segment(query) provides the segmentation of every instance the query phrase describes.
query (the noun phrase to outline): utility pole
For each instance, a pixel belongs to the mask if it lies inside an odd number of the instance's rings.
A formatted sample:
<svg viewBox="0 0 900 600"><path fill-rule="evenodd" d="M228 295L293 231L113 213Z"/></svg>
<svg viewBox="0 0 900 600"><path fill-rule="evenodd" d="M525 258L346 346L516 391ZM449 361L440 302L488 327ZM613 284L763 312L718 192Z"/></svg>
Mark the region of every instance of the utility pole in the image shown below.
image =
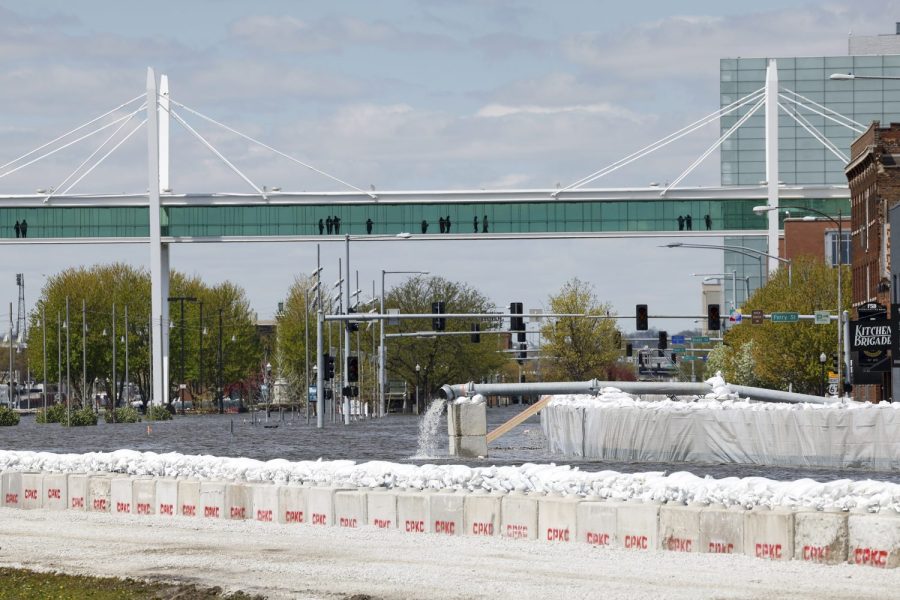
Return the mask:
<svg viewBox="0 0 900 600"><path fill-rule="evenodd" d="M112 309L112 375L111 398L112 419L113 423L116 423L116 409L117 405L116 396L116 384L117 386L116 365L117 360L116 351L116 306L113 302Z"/></svg>
<svg viewBox="0 0 900 600"><path fill-rule="evenodd" d="M219 414L224 414L223 383L223 308L218 308L218 325L219 329L218 348L218 360L217 387L218 410Z"/></svg>
<svg viewBox="0 0 900 600"><path fill-rule="evenodd" d="M203 301L199 301L199 319L200 323L199 334L199 365L198 384L197 388L198 394L202 394L204 380L203 377L203 340L205 333L203 322Z"/></svg>
<svg viewBox="0 0 900 600"><path fill-rule="evenodd" d="M170 296L167 301L178 301L180 304L180 310L181 314L180 319L180 371L179 392L181 403L181 414L184 414L184 389L185 383L184 379L185 359L185 349L184 334L185 330L184 321L184 301L194 302L197 301L197 297L183 296Z"/></svg>
<svg viewBox="0 0 900 600"><path fill-rule="evenodd" d="M82 403L83 407L89 406L86 402L87 389L86 382L86 366L87 362L86 357L86 337L87 333L86 312L86 304L85 299L82 299L82 369Z"/></svg>

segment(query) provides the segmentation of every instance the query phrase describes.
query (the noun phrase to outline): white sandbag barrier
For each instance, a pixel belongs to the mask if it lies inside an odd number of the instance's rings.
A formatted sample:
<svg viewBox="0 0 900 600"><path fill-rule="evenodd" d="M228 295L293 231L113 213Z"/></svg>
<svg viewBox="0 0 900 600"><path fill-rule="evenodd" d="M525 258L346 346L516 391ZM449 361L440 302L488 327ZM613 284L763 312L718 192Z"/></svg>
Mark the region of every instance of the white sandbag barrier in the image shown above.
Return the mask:
<svg viewBox="0 0 900 600"><path fill-rule="evenodd" d="M869 514L859 505L852 512L806 505L793 508L756 506L749 510L715 503L613 499L590 495L444 490L414 490L286 483L202 480L100 473L70 473L2 471L0 479L4 509L40 508L99 511L125 518L145 518L249 519L292 527L301 524L354 528L393 529L408 534L495 536L552 543L579 543L644 552L666 551L719 554L742 554L767 560L793 560L829 564L845 563L882 568L900 567L900 515L895 508Z"/></svg>
<svg viewBox="0 0 900 600"><path fill-rule="evenodd" d="M892 470L900 468L900 404L880 403L833 402L829 404L752 402L724 392L724 385L720 394L698 399L646 401L613 388L604 388L599 395L556 395L540 413L549 452L570 457L618 461L755 464L759 465Z"/></svg>

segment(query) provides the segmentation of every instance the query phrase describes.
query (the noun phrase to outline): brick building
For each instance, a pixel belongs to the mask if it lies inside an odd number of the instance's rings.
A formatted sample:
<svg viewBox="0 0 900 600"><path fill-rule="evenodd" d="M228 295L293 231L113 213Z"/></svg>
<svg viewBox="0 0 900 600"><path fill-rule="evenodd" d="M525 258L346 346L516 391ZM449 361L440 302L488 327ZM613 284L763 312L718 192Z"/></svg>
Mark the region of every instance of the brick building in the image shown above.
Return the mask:
<svg viewBox="0 0 900 600"><path fill-rule="evenodd" d="M845 170L851 193L851 214L852 304L854 308L871 301L889 306L892 300L891 279L891 231L889 216L890 209L900 201L900 123L893 123L884 128L875 120L866 131L851 144L851 159ZM857 385L855 396L859 400L878 401L891 396L891 373L884 373L881 385Z"/></svg>

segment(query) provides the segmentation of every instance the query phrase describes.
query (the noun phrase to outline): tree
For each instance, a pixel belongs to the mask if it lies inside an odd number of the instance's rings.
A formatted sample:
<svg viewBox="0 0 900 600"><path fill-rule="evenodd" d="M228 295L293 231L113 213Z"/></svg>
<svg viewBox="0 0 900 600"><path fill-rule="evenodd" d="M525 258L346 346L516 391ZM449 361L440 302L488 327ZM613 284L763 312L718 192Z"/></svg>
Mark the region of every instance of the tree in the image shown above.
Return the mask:
<svg viewBox="0 0 900 600"><path fill-rule="evenodd" d="M545 321L541 329L543 339L542 352L546 358L544 379L562 381L581 381L593 378L607 379L614 365L621 354L621 334L613 319L579 317L560 317ZM610 305L599 302L591 285L575 278L564 284L559 293L549 298L550 312L560 314L571 314L601 316L611 316Z"/></svg>
<svg viewBox="0 0 900 600"><path fill-rule="evenodd" d="M816 325L810 321L795 323L777 323L767 322L761 325L752 325L745 319L741 325L731 328L723 337L728 347L723 351L724 375L728 382L786 390L790 387L795 391L815 394L819 392L822 379L819 357L822 352L829 356L837 352L837 324ZM811 314L818 310L831 310L833 315L837 305L837 270L818 259L811 257L802 257L793 261L793 281L789 284L787 270L779 269L764 287L758 289L746 303L744 312L760 309L766 313L779 312L797 312L801 314ZM845 268L842 310L849 310L851 301L851 280Z"/></svg>
<svg viewBox="0 0 900 600"><path fill-rule="evenodd" d="M112 394L109 383L112 379L112 344L114 336L117 344L116 363L117 397L123 397L125 367L124 338L126 334L124 312L128 307L128 357L129 377L138 387L145 402L149 400L151 387L150 372L150 277L146 271L121 263L69 269L49 278L30 318L28 341L30 366L38 381L46 377L49 382L65 381L68 367L72 385L71 395L80 399L89 397L96 381L98 388ZM242 289L228 282L209 288L196 277L191 278L173 271L170 280L171 296L193 296L204 302L204 321L200 323L198 306L185 302L185 378L196 383L199 372L199 346L202 332L205 328L203 360L204 382L212 381L216 363L216 346L210 333L218 324L218 309L222 308L226 336L236 336L226 363L226 379L243 377L258 364L258 348L249 306ZM170 318L170 384L178 384L181 335L180 307L173 303ZM42 310L46 317L47 365L43 365L43 347ZM67 328L65 307L67 297L69 301L69 319ZM112 306L116 305L116 322L112 321ZM85 318L82 320L82 300L85 306ZM86 371L86 389L81 379ZM70 352L66 355L66 333ZM156 318L153 327L161 326ZM87 355L84 361L83 346Z"/></svg>
<svg viewBox="0 0 900 600"><path fill-rule="evenodd" d="M412 389L417 381L416 364L420 366L418 377L420 387L428 395L443 384L482 380L496 373L504 363L510 360L502 351L503 336L489 333L499 327L499 320L492 323L474 319L446 319L446 332L470 332L472 323L481 323L481 343L472 343L469 335L437 336L430 338L407 337L390 339L387 343L387 368L392 376L403 378ZM399 309L401 314L432 313L432 302L444 301L447 314L496 312L495 306L481 293L463 283L452 282L440 277L427 277L417 276L386 293L385 306ZM386 333L430 331L432 326L431 319L402 319L399 325L386 327Z"/></svg>

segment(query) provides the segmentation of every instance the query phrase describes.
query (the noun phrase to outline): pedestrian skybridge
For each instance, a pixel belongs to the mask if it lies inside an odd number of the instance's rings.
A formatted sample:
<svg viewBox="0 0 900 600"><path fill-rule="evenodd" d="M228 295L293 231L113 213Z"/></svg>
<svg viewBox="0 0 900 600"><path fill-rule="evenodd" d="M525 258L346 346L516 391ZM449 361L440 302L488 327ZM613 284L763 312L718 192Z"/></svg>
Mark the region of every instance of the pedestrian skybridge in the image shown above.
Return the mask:
<svg viewBox="0 0 900 600"><path fill-rule="evenodd" d="M195 195L161 195L160 221L162 241L179 242L316 238L348 234L356 237L410 234L414 236L492 238L527 236L647 237L677 235L765 235L768 217L755 214L752 207L766 203L767 187L708 187L671 189L662 196L659 187L565 191L553 197L555 190L378 192L377 197L359 192L314 193L267 192L267 196L231 194ZM97 196L55 196L47 201L45 195L0 197L0 239L17 238L16 223L28 225L20 229L25 241L142 241L150 238L150 219L147 195ZM839 208L846 207L850 192L846 186L781 187L780 198L782 205L813 208L836 216ZM782 211L782 219L790 215Z"/></svg>

